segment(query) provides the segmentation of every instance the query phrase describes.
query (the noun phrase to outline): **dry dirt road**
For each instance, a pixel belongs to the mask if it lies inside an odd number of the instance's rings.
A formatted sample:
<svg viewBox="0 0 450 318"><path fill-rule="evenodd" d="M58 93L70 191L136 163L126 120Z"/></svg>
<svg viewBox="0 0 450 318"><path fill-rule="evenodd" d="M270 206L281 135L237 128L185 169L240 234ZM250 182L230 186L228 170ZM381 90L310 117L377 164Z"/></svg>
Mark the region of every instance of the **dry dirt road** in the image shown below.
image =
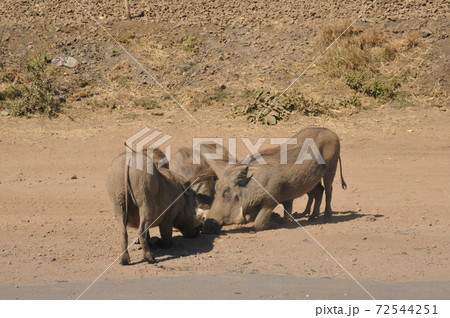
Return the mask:
<svg viewBox="0 0 450 318"><path fill-rule="evenodd" d="M371 298L348 276L347 271L377 298L450 298L449 248L450 244L448 208L450 204L450 114L435 108L407 108L403 109L378 109L339 119L294 117L288 122L272 127L246 124L243 119L225 118L220 111L211 110L193 113L202 125L198 126L177 109L167 112L163 118L144 114L131 121L112 114L88 112L74 121L65 116L53 120L0 117L0 208L2 212L0 224L0 297L5 298L75 298L115 260L119 253L119 239L105 187L106 169L113 158L124 150L123 141L146 126L173 136L172 149L191 143L193 137L286 137L309 125L326 126L336 131L341 138L344 176L348 184L348 190L341 190L336 179L333 201L334 218L331 223L309 223L303 219L299 220L303 228L288 226L255 233L250 225L225 227L218 236L201 235L193 239L183 239L176 232L173 248L156 251L157 265L141 264L141 253L135 245L130 252L133 265L123 267L115 262L82 297L89 298L303 298ZM295 200L294 210L302 212L306 199ZM197 293L180 292L192 287ZM337 264L330 255L343 266Z"/></svg>

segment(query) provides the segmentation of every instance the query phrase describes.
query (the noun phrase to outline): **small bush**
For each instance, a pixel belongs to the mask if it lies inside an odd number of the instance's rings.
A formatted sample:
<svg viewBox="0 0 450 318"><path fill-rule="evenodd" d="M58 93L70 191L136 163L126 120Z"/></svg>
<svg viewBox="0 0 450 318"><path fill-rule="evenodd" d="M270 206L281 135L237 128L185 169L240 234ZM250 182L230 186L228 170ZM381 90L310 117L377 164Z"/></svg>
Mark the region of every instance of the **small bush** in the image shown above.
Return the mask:
<svg viewBox="0 0 450 318"><path fill-rule="evenodd" d="M384 33L377 29L369 29L360 33L358 37L353 37L351 41L352 43L352 41L356 44L358 44L359 48L362 50L369 48L378 47L383 47L387 42L388 44L388 39L386 38Z"/></svg>
<svg viewBox="0 0 450 318"><path fill-rule="evenodd" d="M8 86L4 91L0 91L0 100L12 100L20 97L23 95L23 91L24 89L22 85L10 85L12 86Z"/></svg>
<svg viewBox="0 0 450 318"><path fill-rule="evenodd" d="M120 43L124 44L129 43L131 39L135 38L135 34L134 33L130 31L131 32L126 32L115 37L115 40Z"/></svg>
<svg viewBox="0 0 450 318"><path fill-rule="evenodd" d="M217 88L211 93L206 96L206 100L207 99L211 101L220 102L228 98L229 94L229 93L225 91L225 89L226 87L222 85L218 88Z"/></svg>
<svg viewBox="0 0 450 318"><path fill-rule="evenodd" d="M88 109L93 110L95 110L103 108L108 108L108 107L110 103L107 99L102 99L96 98L94 97L87 102L87 105Z"/></svg>
<svg viewBox="0 0 450 318"><path fill-rule="evenodd" d="M2 93L5 98L13 116L27 116L33 114L44 114L50 117L56 116L61 110L63 102L63 98L59 97L52 78L48 74L46 70L49 60L48 56L43 56L38 58L30 60L26 62L26 83L20 84L12 85Z"/></svg>
<svg viewBox="0 0 450 318"><path fill-rule="evenodd" d="M195 63L193 62L188 62L188 63L184 65L178 66L179 73L180 75L184 74L194 67L195 65Z"/></svg>
<svg viewBox="0 0 450 318"><path fill-rule="evenodd" d="M323 59L319 62L319 66L332 76L341 77L349 74L362 73L379 72L382 64L381 62L392 61L397 57L398 48L391 40L387 33L377 29L370 29L353 31L350 28L345 35L324 55ZM328 31L319 38L322 42L327 40L327 36L331 37L339 35L342 29L339 25L334 27L329 27L332 31Z"/></svg>
<svg viewBox="0 0 450 318"><path fill-rule="evenodd" d="M147 110L151 110L153 109L160 108L160 106L157 100L146 97L142 97L138 98L133 98L134 103L138 106L143 108Z"/></svg>
<svg viewBox="0 0 450 318"><path fill-rule="evenodd" d="M188 36L190 37L185 37L183 43L183 49L187 51L189 51L193 53L198 53L199 47L198 49L198 45L196 37Z"/></svg>
<svg viewBox="0 0 450 318"><path fill-rule="evenodd" d="M330 44L339 36L344 32L351 23L350 19L345 21L326 25L322 30L319 35L319 41L323 46L327 46ZM358 28L353 26L346 30L348 31L341 36L346 37L356 35L362 31Z"/></svg>
<svg viewBox="0 0 450 318"><path fill-rule="evenodd" d="M408 49L415 48L413 47L418 47L421 43L420 37L418 33L419 32L413 32L409 34L406 40L406 44Z"/></svg>
<svg viewBox="0 0 450 318"><path fill-rule="evenodd" d="M131 86L132 80L131 76L127 75L123 76L121 76L116 79L117 86L118 85L126 89L129 89Z"/></svg>
<svg viewBox="0 0 450 318"><path fill-rule="evenodd" d="M122 53L117 49L113 48L110 52L110 56L112 57L116 57L120 55Z"/></svg>
<svg viewBox="0 0 450 318"><path fill-rule="evenodd" d="M89 81L84 79L85 80L81 80L79 83L79 87L82 88L86 87L90 84Z"/></svg>
<svg viewBox="0 0 450 318"><path fill-rule="evenodd" d="M0 35L0 70L4 70L2 69L6 66L5 65L4 61L6 61L7 53L8 52L9 36L5 34L4 28L2 28Z"/></svg>
<svg viewBox="0 0 450 318"><path fill-rule="evenodd" d="M248 105L244 107L235 107L235 114L240 114L247 115L247 119L251 122L261 122L268 125L274 125L281 120L287 120L293 112L299 112L306 116L318 116L324 114L330 114L331 110L337 108L334 102L323 99L318 101L311 98L306 98L302 93L294 94L285 94L277 99L278 94L272 94L267 91L258 90L253 93L252 99Z"/></svg>
<svg viewBox="0 0 450 318"><path fill-rule="evenodd" d="M386 62L393 61L397 56L398 52L398 48L393 44L386 44L388 45L384 46L381 54L378 59Z"/></svg>
<svg viewBox="0 0 450 318"><path fill-rule="evenodd" d="M358 92L360 92L363 90L363 86L365 85L366 80L364 75L347 75L347 85L352 89Z"/></svg>
<svg viewBox="0 0 450 318"><path fill-rule="evenodd" d="M396 96L397 92L396 91L400 86L399 80L395 77L388 78L379 76L371 80L367 80L365 76L347 76L347 85L352 89L358 92L364 93L367 95L376 99L379 98L385 98L392 99Z"/></svg>
<svg viewBox="0 0 450 318"><path fill-rule="evenodd" d="M357 108L360 108L362 104L358 97L359 96L354 95L349 98L342 99L339 103L339 106L342 107L347 108L345 107L353 106Z"/></svg>

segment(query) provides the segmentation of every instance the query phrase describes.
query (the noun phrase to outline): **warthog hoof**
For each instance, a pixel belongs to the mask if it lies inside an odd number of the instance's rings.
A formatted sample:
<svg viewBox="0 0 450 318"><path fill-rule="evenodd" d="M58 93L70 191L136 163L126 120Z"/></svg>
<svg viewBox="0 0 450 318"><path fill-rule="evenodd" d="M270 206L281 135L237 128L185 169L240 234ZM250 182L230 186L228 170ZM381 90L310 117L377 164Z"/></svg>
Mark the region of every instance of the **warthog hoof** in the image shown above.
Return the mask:
<svg viewBox="0 0 450 318"><path fill-rule="evenodd" d="M301 216L299 217L305 217L310 216L310 211L305 211L299 215Z"/></svg>
<svg viewBox="0 0 450 318"><path fill-rule="evenodd" d="M155 264L157 262L155 258L152 256L146 256L148 257L144 257L144 261L148 262L150 264Z"/></svg>
<svg viewBox="0 0 450 318"><path fill-rule="evenodd" d="M216 220L212 219L207 219L204 224L203 226L202 233L207 234L218 234L222 227Z"/></svg>
<svg viewBox="0 0 450 318"><path fill-rule="evenodd" d="M130 262L130 258L128 253L124 253L126 254L123 254L120 260L120 264L123 265L128 265Z"/></svg>

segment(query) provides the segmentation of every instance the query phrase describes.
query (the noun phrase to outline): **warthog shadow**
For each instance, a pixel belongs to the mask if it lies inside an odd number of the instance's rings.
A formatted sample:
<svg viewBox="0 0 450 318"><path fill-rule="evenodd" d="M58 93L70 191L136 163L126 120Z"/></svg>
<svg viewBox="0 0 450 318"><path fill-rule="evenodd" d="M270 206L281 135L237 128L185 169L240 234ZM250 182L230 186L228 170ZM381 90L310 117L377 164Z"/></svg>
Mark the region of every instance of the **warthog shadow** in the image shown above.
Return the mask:
<svg viewBox="0 0 450 318"><path fill-rule="evenodd" d="M385 216L381 214L377 214L363 213L349 210L340 212L334 211L332 215L331 220L323 220L323 213L321 213L319 218L315 220L311 221L307 220L309 216L306 216L301 213L293 213L293 216L297 222L298 222L302 225L319 224L334 223L338 223L345 222L364 217L368 217L377 218Z"/></svg>
<svg viewBox="0 0 450 318"><path fill-rule="evenodd" d="M318 221L309 222L312 223L325 223L323 224L329 223L333 224L334 223L338 223L345 222L360 218L368 218L369 221L374 221L378 218L384 217L384 215L382 214L378 214L364 213L352 211L346 211L342 212L333 212L333 214L330 221L323 222L323 219L319 219Z"/></svg>
<svg viewBox="0 0 450 318"><path fill-rule="evenodd" d="M185 238L181 235L177 235L173 237L173 241L171 246L167 248L162 248L152 243L150 247L153 255L157 259L157 264L174 259L185 257L190 255L201 254L210 252L213 248L213 243L216 237L211 235L200 234L193 238ZM130 263L129 265L134 265L142 263L147 263L143 260L138 261Z"/></svg>
<svg viewBox="0 0 450 318"><path fill-rule="evenodd" d="M234 225L230 228L224 227L221 232L213 235L207 234L200 234L196 237L192 238L185 238L180 235L173 236L173 244L168 248L161 248L154 244L151 245L152 253L157 260L157 264L179 258L197 254L209 253L213 248L215 239L223 235L238 233L256 233L251 223L240 226ZM314 221L308 221L308 216L304 216L300 213L293 213L294 219L303 227L320 224L348 222L360 218L366 217L369 222L385 216L381 214L364 213L353 211L344 211L342 212L334 212L330 221L323 222L323 215L318 219ZM277 226L272 230L281 229L296 229L300 226L295 222L290 222L282 221L281 217L275 215L274 220ZM128 265L133 265L147 263L143 260L131 263Z"/></svg>
<svg viewBox="0 0 450 318"><path fill-rule="evenodd" d="M334 224L338 223L351 221L357 219L365 217L375 220L378 218L385 216L381 214L369 214L353 211L344 211L342 212L333 212L331 220L325 221L323 219L323 213L321 213L320 217L313 221L309 221L307 216L297 212L292 214L292 215L296 222L289 222L285 221L278 215L272 218L276 226L274 229L295 229L300 227L297 222L303 227L320 224ZM232 233L253 233L255 232L254 228L247 225L242 226L237 228L228 229L224 228L221 232Z"/></svg>

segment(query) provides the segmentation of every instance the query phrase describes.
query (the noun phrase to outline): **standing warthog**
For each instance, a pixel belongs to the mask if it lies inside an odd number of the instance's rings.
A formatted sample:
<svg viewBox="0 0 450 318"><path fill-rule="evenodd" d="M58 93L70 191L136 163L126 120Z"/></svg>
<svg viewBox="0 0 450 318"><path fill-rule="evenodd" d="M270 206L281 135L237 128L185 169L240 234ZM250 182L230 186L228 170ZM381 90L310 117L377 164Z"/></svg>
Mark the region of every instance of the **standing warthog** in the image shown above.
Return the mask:
<svg viewBox="0 0 450 318"><path fill-rule="evenodd" d="M208 213L203 228L203 233L217 233L223 225L238 224L254 221L255 230L263 230L271 227L270 215L279 202L292 206L292 200L311 191L312 197L317 197L310 219L318 218L322 193L319 186L322 178L324 182L326 201L324 220L329 220L332 214L331 209L332 185L340 156L340 145L338 136L330 130L325 128L305 128L292 138L297 138L297 144L287 146L286 164L280 164L280 154L275 153L269 154L263 157L267 163L263 164L253 161L246 165L232 165L225 168L219 165L215 165L213 160L207 161L219 177L216 183L216 195L211 209ZM317 157L311 156L310 160L305 160L301 163L296 162L305 142L308 138L312 139L317 147L325 163L319 163ZM341 168L341 180L342 188L346 187Z"/></svg>
<svg viewBox="0 0 450 318"><path fill-rule="evenodd" d="M199 233L201 225L195 214L195 195L189 187L189 183L180 176L164 167L157 168L153 162L153 170L151 174L126 164L126 155L122 154L113 160L108 172L107 187L122 238L121 245L123 253L120 260L121 265L125 265L129 263L127 224L138 229L139 239L143 252L144 260L153 264L155 260L150 250L147 239L149 235L147 228L159 226L162 244L169 247L172 242L172 227L178 228L185 237L193 237ZM146 160L152 160L146 156Z"/></svg>

